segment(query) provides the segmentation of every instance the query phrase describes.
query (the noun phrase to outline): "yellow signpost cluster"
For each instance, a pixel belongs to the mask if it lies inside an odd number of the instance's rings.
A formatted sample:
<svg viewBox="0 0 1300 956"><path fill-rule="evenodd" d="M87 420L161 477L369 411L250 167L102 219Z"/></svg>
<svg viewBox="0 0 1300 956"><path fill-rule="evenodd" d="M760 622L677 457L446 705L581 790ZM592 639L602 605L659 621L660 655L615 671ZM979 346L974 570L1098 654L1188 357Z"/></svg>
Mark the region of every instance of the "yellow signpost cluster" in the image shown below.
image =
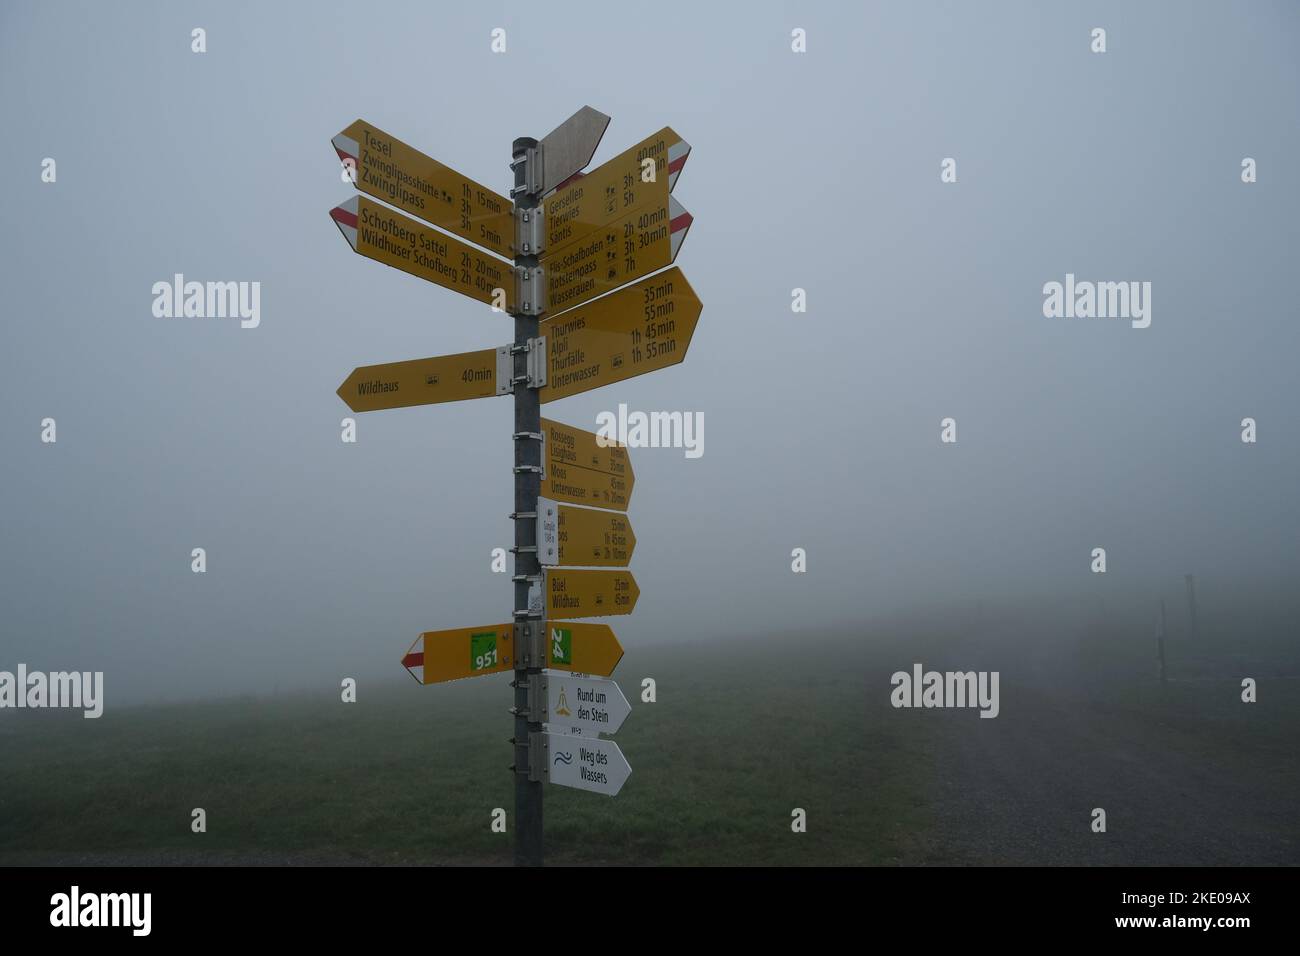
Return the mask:
<svg viewBox="0 0 1300 956"><path fill-rule="evenodd" d="M354 413L514 394L516 458L516 605L526 593L527 607L515 607L512 622L424 632L401 661L422 685L512 671L515 676L516 863L541 863L541 780L615 795L631 771L614 741L600 737L621 725L627 702L609 678L624 653L610 626L575 619L630 614L640 591L628 569L637 540L627 515L635 478L627 449L584 430L539 417L538 406L682 362L701 312L701 303L674 262L692 219L671 194L691 147L667 126L584 176L609 117L586 106L542 140L518 139L514 147L515 186L508 199L360 119L331 141L348 177L360 193L332 209L330 215L354 252L480 301L515 318L514 342L475 351L357 367L337 391ZM622 712L594 720L574 713L569 700L590 694L622 702ZM595 775L571 765L575 741L605 769Z"/></svg>

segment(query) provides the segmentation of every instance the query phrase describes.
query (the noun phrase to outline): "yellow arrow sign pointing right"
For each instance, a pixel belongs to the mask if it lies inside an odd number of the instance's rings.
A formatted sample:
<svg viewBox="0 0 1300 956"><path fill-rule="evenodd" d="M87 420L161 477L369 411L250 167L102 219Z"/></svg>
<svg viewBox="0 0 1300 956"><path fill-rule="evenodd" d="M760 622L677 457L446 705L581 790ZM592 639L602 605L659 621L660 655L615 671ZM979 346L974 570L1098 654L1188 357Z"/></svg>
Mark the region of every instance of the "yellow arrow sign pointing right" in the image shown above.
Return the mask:
<svg viewBox="0 0 1300 956"><path fill-rule="evenodd" d="M330 211L330 215L346 240L357 253L506 311L514 310L514 275L512 265L446 234L364 197L354 196Z"/></svg>
<svg viewBox="0 0 1300 956"><path fill-rule="evenodd" d="M606 624L562 621L549 621L546 628L548 668L606 677L610 676L623 656L624 651L611 628Z"/></svg>
<svg viewBox="0 0 1300 956"><path fill-rule="evenodd" d="M558 619L579 618L631 614L639 597L639 589L631 572L619 570L583 570L549 569L545 573L546 607L548 617Z"/></svg>
<svg viewBox="0 0 1300 956"><path fill-rule="evenodd" d="M679 268L673 267L604 297L540 322L539 333L547 337L547 384L539 390L542 404L683 362L703 306Z"/></svg>

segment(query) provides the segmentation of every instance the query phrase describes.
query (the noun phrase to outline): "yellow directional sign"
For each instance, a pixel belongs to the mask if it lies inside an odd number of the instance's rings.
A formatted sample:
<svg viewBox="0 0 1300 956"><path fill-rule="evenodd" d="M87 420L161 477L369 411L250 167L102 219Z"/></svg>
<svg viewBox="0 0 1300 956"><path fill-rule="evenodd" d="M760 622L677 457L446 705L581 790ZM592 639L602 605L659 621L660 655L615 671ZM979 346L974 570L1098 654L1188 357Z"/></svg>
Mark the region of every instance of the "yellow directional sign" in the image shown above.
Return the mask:
<svg viewBox="0 0 1300 956"><path fill-rule="evenodd" d="M355 196L331 211L331 216L354 250L360 254L507 311L514 309L514 278L512 265L369 199Z"/></svg>
<svg viewBox="0 0 1300 956"><path fill-rule="evenodd" d="M620 445L601 446L597 434L542 418L541 423L545 440L544 462L545 476L541 481L540 495L554 500L622 511L627 510L635 479L627 449Z"/></svg>
<svg viewBox="0 0 1300 956"><path fill-rule="evenodd" d="M417 639L401 662L421 684L431 684L489 674L511 671L514 667L513 628L510 623L426 632ZM557 621L546 624L547 668L607 677L613 673L624 652L612 630L603 624Z"/></svg>
<svg viewBox="0 0 1300 956"><path fill-rule="evenodd" d="M666 197L634 211L578 241L545 253L539 261L546 277L548 313L559 313L672 264L692 222L692 217L671 195Z"/></svg>
<svg viewBox="0 0 1300 956"><path fill-rule="evenodd" d="M547 463L569 464L600 472L626 477L630 493L633 473L629 455L626 446L588 431L543 418L541 423L545 439Z"/></svg>
<svg viewBox="0 0 1300 956"><path fill-rule="evenodd" d="M618 570L571 570L549 569L545 571L546 614L549 619L581 618L628 614L632 612L639 596L639 588L630 572Z"/></svg>
<svg viewBox="0 0 1300 956"><path fill-rule="evenodd" d="M496 350L488 349L479 351L356 368L336 391L353 412L361 412L496 396Z"/></svg>
<svg viewBox="0 0 1300 956"><path fill-rule="evenodd" d="M540 322L540 334L546 336L547 384L539 390L542 404L679 363L684 359L703 306L679 268L673 267L604 297Z"/></svg>
<svg viewBox="0 0 1300 956"><path fill-rule="evenodd" d="M620 216L654 202L665 202L690 151L690 146L670 128L665 128L613 158L594 171L571 180L549 195L543 202L547 249L555 251L609 224Z"/></svg>
<svg viewBox="0 0 1300 956"><path fill-rule="evenodd" d="M510 623L426 632L417 639L401 662L423 685L513 670L513 627Z"/></svg>
<svg viewBox="0 0 1300 956"><path fill-rule="evenodd" d="M538 551L543 564L567 566L626 567L629 563L637 541L626 515L614 512L562 505L542 500L538 504L539 516Z"/></svg>
<svg viewBox="0 0 1300 956"><path fill-rule="evenodd" d="M561 566L627 567L636 543L635 535L626 516L619 513L559 505L558 528L558 561Z"/></svg>
<svg viewBox="0 0 1300 956"><path fill-rule="evenodd" d="M506 257L513 257L513 221L511 201L360 119L334 137L332 143L341 160L354 172L354 183L359 190L398 207L422 219Z"/></svg>
<svg viewBox="0 0 1300 956"><path fill-rule="evenodd" d="M611 675L622 657L624 652L613 631L606 624L553 621L546 624L548 668L606 677Z"/></svg>

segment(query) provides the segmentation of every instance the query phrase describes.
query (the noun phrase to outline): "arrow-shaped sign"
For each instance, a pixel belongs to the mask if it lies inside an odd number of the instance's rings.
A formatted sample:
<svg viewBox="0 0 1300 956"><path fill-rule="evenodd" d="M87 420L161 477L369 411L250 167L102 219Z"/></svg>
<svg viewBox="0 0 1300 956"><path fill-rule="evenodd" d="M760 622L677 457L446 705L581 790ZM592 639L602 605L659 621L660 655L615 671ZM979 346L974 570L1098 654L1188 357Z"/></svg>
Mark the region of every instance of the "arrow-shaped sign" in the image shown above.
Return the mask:
<svg viewBox="0 0 1300 956"><path fill-rule="evenodd" d="M552 675L543 675L542 682L546 703L541 722L549 724L551 730L583 736L595 736L601 733L613 734L619 729L631 711L630 705L615 681L600 678Z"/></svg>
<svg viewBox="0 0 1300 956"><path fill-rule="evenodd" d="M362 120L358 120L333 138L332 143L339 157L352 173L351 178L357 189L400 208L424 220L458 235L505 257L513 257L513 218L511 201Z"/></svg>
<svg viewBox="0 0 1300 956"><path fill-rule="evenodd" d="M540 192L548 193L568 178L588 165L610 121L609 116L589 106L584 106L540 141L543 177Z"/></svg>
<svg viewBox="0 0 1300 956"><path fill-rule="evenodd" d="M604 227L626 213L654 202L662 203L673 188L690 152L690 146L670 128L666 127L587 174L577 176L547 197L543 203L547 250L555 251Z"/></svg>
<svg viewBox="0 0 1300 956"><path fill-rule="evenodd" d="M551 783L613 796L617 795L632 770L617 745L613 740L551 733L543 733L541 737L545 744L546 772Z"/></svg>
<svg viewBox="0 0 1300 956"><path fill-rule="evenodd" d="M354 250L360 254L507 311L514 309L514 274L512 265L367 198L355 196L331 210L331 217Z"/></svg>
<svg viewBox="0 0 1300 956"><path fill-rule="evenodd" d="M336 391L353 412L360 412L465 400L496 395L496 350L489 349L479 351L356 368Z"/></svg>
<svg viewBox="0 0 1300 956"><path fill-rule="evenodd" d="M692 222L692 217L671 195L664 200L631 212L602 229L593 232L584 239L543 255L539 263L546 275L547 311L557 314L672 264Z"/></svg>
<svg viewBox="0 0 1300 956"><path fill-rule="evenodd" d="M421 684L431 684L512 670L514 666L512 647L514 630L509 623L426 632L416 640L402 660L403 665ZM611 628L605 624L566 622L547 623L546 634L547 668L603 676L612 674L624 652Z"/></svg>
<svg viewBox="0 0 1300 956"><path fill-rule="evenodd" d="M639 598L639 589L631 572L619 570L587 570L549 569L544 572L546 599L546 614L549 619L568 619L630 614Z"/></svg>
<svg viewBox="0 0 1300 956"><path fill-rule="evenodd" d="M597 434L542 418L545 475L541 483L540 495L555 500L621 511L627 510L635 479L626 447L616 444L602 445Z"/></svg>
<svg viewBox="0 0 1300 956"><path fill-rule="evenodd" d="M547 384L540 389L540 402L549 402L680 363L685 358L703 306L679 268L673 267L604 297L540 322L540 334L546 336Z"/></svg>
<svg viewBox="0 0 1300 956"><path fill-rule="evenodd" d="M561 505L544 497L539 499L537 513L537 542L539 562L545 566L627 567L637 541L626 515L615 512Z"/></svg>
<svg viewBox="0 0 1300 956"><path fill-rule="evenodd" d="M471 628L463 628L426 632L417 639L403 658L402 664L423 685L513 670L513 626L508 623Z"/></svg>
<svg viewBox="0 0 1300 956"><path fill-rule="evenodd" d="M585 674L608 676L612 674L623 655L624 651L611 628L606 624L562 621L547 622L546 628L548 668Z"/></svg>

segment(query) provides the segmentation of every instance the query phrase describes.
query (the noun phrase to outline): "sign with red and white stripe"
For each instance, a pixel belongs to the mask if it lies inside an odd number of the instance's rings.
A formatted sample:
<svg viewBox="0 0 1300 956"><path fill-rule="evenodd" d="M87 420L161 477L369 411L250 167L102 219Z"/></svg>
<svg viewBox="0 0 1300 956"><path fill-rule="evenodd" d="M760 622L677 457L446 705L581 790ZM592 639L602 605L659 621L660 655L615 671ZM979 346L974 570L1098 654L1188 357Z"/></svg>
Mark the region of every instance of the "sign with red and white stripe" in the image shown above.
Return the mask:
<svg viewBox="0 0 1300 956"><path fill-rule="evenodd" d="M689 155L691 147L670 128L665 128L613 158L589 174L576 174L543 200L546 228L546 252L553 252L582 239L628 213L649 204L666 201Z"/></svg>
<svg viewBox="0 0 1300 956"><path fill-rule="evenodd" d="M401 662L418 682L424 685L513 670L514 665L513 626L508 623L478 627L463 628L426 632L419 636Z"/></svg>
<svg viewBox="0 0 1300 956"><path fill-rule="evenodd" d="M332 145L357 189L505 257L513 257L513 217L511 200L465 176L368 123L359 119L332 139Z"/></svg>
<svg viewBox="0 0 1300 956"><path fill-rule="evenodd" d="M330 215L355 252L507 311L514 308L515 280L512 265L370 199L355 196L330 211Z"/></svg>
<svg viewBox="0 0 1300 956"><path fill-rule="evenodd" d="M662 200L635 210L583 239L543 255L539 263L546 275L547 311L552 314L563 312L672 264L694 219L672 196Z"/></svg>
<svg viewBox="0 0 1300 956"><path fill-rule="evenodd" d="M417 681L425 685L513 670L514 665L513 628L510 624L491 625L426 632L420 635L403 658L401 663ZM606 677L612 674L624 652L613 631L607 625L556 620L546 622L546 668Z"/></svg>

